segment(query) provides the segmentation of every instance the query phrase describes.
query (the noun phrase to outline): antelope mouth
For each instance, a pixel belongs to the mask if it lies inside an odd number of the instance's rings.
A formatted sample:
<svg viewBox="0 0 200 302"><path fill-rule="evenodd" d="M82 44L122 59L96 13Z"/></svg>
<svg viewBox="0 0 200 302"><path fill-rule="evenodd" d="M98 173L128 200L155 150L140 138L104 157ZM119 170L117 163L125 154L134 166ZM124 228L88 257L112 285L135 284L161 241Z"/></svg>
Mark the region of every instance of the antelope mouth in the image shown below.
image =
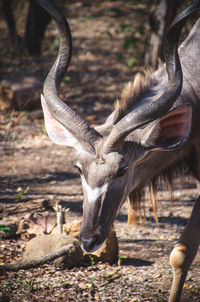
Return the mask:
<svg viewBox="0 0 200 302"><path fill-rule="evenodd" d="M80 235L80 239L81 247L83 251L88 253L92 253L98 250L104 243L105 242L105 238L101 238L97 235L92 237L88 239L84 238Z"/></svg>
<svg viewBox="0 0 200 302"><path fill-rule="evenodd" d="M94 253L95 252L103 246L104 242L102 243L97 245L92 248L94 249L86 250L85 248L81 242L81 247L84 252L90 253Z"/></svg>

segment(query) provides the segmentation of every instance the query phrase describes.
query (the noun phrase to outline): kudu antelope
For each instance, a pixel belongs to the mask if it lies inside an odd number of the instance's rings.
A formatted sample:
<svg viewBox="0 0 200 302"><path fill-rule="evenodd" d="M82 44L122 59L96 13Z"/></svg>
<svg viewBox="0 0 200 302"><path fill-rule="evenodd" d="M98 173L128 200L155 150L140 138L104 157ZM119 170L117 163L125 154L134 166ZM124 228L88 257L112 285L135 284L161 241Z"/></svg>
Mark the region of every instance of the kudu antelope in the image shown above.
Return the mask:
<svg viewBox="0 0 200 302"><path fill-rule="evenodd" d="M42 98L42 104L47 132L50 137L55 143L75 148L78 153L78 161L76 166L80 173L84 195L83 206L83 220L80 235L80 239L83 249L88 252L96 250L105 240L109 230L123 202L137 190L142 188L150 181L168 170L172 171L179 166L187 166L188 170L199 180L200 176L200 128L199 124L200 110L200 20L195 24L188 37L177 51L179 35L185 23L190 16L200 9L200 1L194 2L177 16L168 30L165 43L165 65L150 76L142 77L138 74L133 81L126 85L114 110L103 125L92 128L58 96L58 87L70 62L72 47L70 28L64 16L49 0L37 0L50 14L57 24L60 37L60 45L57 58L45 81ZM196 254L200 241L200 200L197 200L187 227L171 254L170 259L174 271L173 282L169 301L178 301L180 297L182 288L188 269Z"/></svg>

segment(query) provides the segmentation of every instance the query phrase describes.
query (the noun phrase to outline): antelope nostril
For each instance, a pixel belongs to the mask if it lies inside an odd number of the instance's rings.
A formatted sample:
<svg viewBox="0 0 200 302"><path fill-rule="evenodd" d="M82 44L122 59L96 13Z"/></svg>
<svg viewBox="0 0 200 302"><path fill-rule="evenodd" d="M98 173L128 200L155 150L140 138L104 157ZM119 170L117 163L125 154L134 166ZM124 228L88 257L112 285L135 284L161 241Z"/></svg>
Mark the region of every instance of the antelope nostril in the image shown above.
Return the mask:
<svg viewBox="0 0 200 302"><path fill-rule="evenodd" d="M87 252L93 252L97 250L103 243L105 239L104 240L101 236L97 235L91 237L86 239L87 238L85 238L81 235L80 234L80 238L82 249Z"/></svg>

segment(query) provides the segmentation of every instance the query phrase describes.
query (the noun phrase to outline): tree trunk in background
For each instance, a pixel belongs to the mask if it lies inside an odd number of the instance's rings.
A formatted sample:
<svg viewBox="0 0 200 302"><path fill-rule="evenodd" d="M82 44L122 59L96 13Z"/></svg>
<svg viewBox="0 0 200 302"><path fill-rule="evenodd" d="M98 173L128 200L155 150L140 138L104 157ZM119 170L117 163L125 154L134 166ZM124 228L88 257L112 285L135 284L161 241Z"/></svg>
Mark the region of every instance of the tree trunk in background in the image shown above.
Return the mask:
<svg viewBox="0 0 200 302"><path fill-rule="evenodd" d="M14 49L19 49L20 47L21 38L18 36L16 28L16 25L12 9L12 1L14 0L3 0L3 11L4 15L9 31L12 43Z"/></svg>
<svg viewBox="0 0 200 302"><path fill-rule="evenodd" d="M32 0L30 0L30 4L29 6L26 25L25 40L25 45L31 55L40 55L41 51L42 39L43 41L45 30L51 19L49 15L36 1Z"/></svg>
<svg viewBox="0 0 200 302"><path fill-rule="evenodd" d="M166 31L166 30L170 24L177 13L177 10L181 3L185 2L184 1L178 0L160 0L159 4L156 6L153 12L150 17L151 36L150 39L149 47L145 55L145 65L148 66L152 66L153 68L157 68L158 64L158 59L164 60L164 39Z"/></svg>
<svg viewBox="0 0 200 302"><path fill-rule="evenodd" d="M21 52L23 48L26 48L31 55L40 55L42 42L46 28L51 19L49 15L37 2L33 0L29 0L29 5L28 12L26 20L26 25L25 34L24 38L18 35L16 25L16 21L14 17L13 8L13 0L3 0L3 12L9 31L13 47L15 53Z"/></svg>

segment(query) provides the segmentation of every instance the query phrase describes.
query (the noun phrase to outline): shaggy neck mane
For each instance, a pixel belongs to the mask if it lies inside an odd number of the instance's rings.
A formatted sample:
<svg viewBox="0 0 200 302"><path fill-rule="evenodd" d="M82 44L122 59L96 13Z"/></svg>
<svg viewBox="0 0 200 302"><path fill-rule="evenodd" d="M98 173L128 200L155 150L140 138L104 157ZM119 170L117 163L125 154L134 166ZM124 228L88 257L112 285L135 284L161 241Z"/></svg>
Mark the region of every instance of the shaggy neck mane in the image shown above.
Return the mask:
<svg viewBox="0 0 200 302"><path fill-rule="evenodd" d="M192 176L198 179L196 172L196 154L194 149L191 149L187 157L168 167L160 173L156 175L151 179L147 180L147 182L142 184L131 192L129 196L129 203L132 209L136 210L136 214L141 213L140 211L145 208L146 193L149 193L153 192L153 196L150 194L150 199L154 198L156 203L156 198L157 192L161 189L161 191L166 190L171 192L171 196L173 196L173 183L175 179L180 178L182 184L185 177ZM145 217L145 210L144 215Z"/></svg>
<svg viewBox="0 0 200 302"><path fill-rule="evenodd" d="M143 76L141 73L137 73L133 81L128 82L125 86L122 92L120 99L115 102L115 107L114 124L115 124L121 119L129 112L130 112L134 104L136 104L140 99L144 97L147 92L151 87L155 85L156 81L154 77L150 75L151 71L147 71L146 73L145 71Z"/></svg>

